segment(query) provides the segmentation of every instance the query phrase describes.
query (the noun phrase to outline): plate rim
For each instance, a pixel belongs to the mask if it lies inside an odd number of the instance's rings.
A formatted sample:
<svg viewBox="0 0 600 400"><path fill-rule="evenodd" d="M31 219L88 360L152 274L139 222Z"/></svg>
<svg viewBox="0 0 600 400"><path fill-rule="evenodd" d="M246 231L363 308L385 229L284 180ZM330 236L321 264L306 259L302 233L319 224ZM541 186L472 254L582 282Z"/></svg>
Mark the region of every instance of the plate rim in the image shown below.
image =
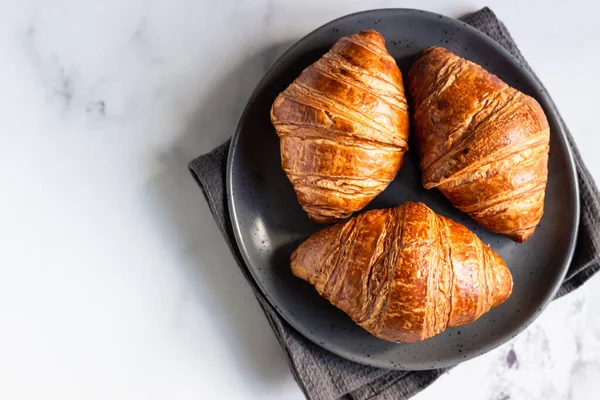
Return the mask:
<svg viewBox="0 0 600 400"><path fill-rule="evenodd" d="M274 61L257 84L246 104L237 124L228 149L226 172L226 191L229 219L239 251L255 284L269 303L281 317L303 336L318 346L347 360L374 367L395 370L429 370L433 367L423 365L419 368L411 364L410 368L397 364L381 363L376 358L353 357L328 343L319 341L311 332L298 323L275 303L256 274L244 242L242 238L241 225L238 220L233 193L233 160L241 132L242 122L246 120L251 105L280 62L290 54L317 34L344 20L376 12L391 13L424 14L445 20L453 24L458 24L475 35L504 55L508 61L521 71L527 78L543 89L539 94L542 100L548 107L559 126L559 136L567 150L567 162L570 167L569 176L573 184L574 222L569 241L567 254L560 273L553 286L542 299L541 306L515 330L509 335L500 336L472 353L459 359L458 357L448 362L439 362L435 368L444 368L454 366L487 353L512 339L521 333L537 319L550 303L562 285L574 255L579 230L580 218L579 185L573 151L566 133L566 126L547 90L534 72L527 69L519 60L492 38L470 25L455 18L424 10L409 8L380 8L360 11L344 15L319 26L298 40Z"/></svg>

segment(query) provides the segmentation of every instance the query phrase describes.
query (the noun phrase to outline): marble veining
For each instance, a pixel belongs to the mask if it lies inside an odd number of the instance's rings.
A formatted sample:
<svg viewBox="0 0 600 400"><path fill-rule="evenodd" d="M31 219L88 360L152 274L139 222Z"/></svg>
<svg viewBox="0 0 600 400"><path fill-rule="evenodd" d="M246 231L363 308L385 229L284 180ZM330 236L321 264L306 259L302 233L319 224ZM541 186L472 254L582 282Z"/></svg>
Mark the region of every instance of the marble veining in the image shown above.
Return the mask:
<svg viewBox="0 0 600 400"><path fill-rule="evenodd" d="M597 389L597 383L590 378L600 372L600 322L594 311L594 307L600 296L591 294L585 288L551 304L545 313L522 333L506 344L479 358L459 366L442 377L440 381L414 398L421 399L431 399L451 387L458 387L461 383L474 388L472 398L483 398L491 400L526 399L588 399ZM598 285L598 279L594 278L590 285Z"/></svg>
<svg viewBox="0 0 600 400"><path fill-rule="evenodd" d="M63 61L58 55L53 53L49 55L41 52L37 38L41 33L32 25L26 29L24 37L24 49L28 59L37 75L37 79L43 87L46 101L54 107L61 116L66 117L71 113L78 112L85 113L89 118L100 119L107 116L107 101L95 93L96 89L102 85L110 76L103 75L89 83L82 81L81 76L76 68ZM142 26L134 34L134 44L143 43Z"/></svg>

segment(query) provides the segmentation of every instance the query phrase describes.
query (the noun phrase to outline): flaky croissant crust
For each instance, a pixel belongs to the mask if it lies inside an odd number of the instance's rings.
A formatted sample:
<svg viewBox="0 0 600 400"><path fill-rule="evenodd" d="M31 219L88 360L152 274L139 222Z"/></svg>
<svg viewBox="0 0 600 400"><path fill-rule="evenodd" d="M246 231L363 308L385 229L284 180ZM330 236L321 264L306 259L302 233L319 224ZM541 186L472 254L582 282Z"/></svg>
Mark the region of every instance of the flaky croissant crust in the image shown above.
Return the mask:
<svg viewBox="0 0 600 400"><path fill-rule="evenodd" d="M387 51L384 38L377 32L370 30L342 38L319 60L304 70L298 78L276 98L271 109L271 120L279 136L282 166L295 190L300 204L312 220L321 223L330 223L346 217L365 206L393 180L401 165L408 141L408 110L401 73L394 60Z"/></svg>
<svg viewBox="0 0 600 400"><path fill-rule="evenodd" d="M409 71L409 89L413 104L412 122L418 145L425 188L437 187L456 207L469 214L480 224L489 230L505 235L520 243L531 236L543 213L543 205L548 172L549 125L542 109L536 100L511 87L478 65L464 59L443 48L433 47L421 52Z"/></svg>
<svg viewBox="0 0 600 400"><path fill-rule="evenodd" d="M447 328L472 322L493 307L503 302L512 292L512 277L503 260L464 226L437 214L423 204L409 202L392 209L373 210L318 232L301 244L291 257L291 268L294 275L311 283L321 295L346 313L358 324L375 336L389 341L410 343L420 341L442 332Z"/></svg>

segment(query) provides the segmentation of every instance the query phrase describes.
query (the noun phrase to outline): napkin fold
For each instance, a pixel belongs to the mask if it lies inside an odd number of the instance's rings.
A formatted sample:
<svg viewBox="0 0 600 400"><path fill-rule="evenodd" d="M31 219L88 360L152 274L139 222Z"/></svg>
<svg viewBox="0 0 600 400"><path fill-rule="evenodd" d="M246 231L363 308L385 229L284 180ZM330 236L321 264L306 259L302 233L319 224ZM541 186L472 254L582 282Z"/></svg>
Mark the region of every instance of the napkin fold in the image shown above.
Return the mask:
<svg viewBox="0 0 600 400"><path fill-rule="evenodd" d="M230 141L189 163L189 169L203 191L215 220L231 249L240 269L253 289L258 300L285 353L295 379L309 400L333 400L337 399L354 400L395 400L409 398L435 381L446 369L422 371L399 371L376 368L356 363L339 357L316 345L302 336L278 315L258 288L242 259L234 237L229 217L225 186L227 157ZM600 269L600 195L592 177L584 164L571 134L561 118L560 122L565 130L575 161L580 192L581 217L575 253L566 277L557 295L559 297L579 287ZM499 43L531 70L505 26L488 7L460 19L466 23L478 29Z"/></svg>

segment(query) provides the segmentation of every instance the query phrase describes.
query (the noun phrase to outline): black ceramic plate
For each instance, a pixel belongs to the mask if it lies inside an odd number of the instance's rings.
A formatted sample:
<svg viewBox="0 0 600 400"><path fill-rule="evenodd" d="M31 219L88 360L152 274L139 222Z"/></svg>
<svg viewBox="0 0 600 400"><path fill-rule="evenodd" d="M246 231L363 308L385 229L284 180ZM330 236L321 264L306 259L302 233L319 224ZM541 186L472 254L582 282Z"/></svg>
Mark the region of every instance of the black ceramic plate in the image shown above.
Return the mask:
<svg viewBox="0 0 600 400"><path fill-rule="evenodd" d="M515 336L537 317L556 292L565 274L573 253L579 216L577 183L574 167L564 132L544 90L524 67L497 43L472 27L451 18L418 10L389 9L363 12L343 17L327 24L300 40L273 65L254 92L241 118L230 149L227 176L227 187L231 219L239 248L258 285L279 313L295 328L309 339L334 353L351 360L378 367L400 369L428 369L449 366L484 353ZM295 79L303 69L318 59L341 37L369 28L377 30L386 38L387 47L405 76L413 56L424 47L439 45L481 65L511 85L537 99L543 107L551 126L551 149L544 215L533 237L523 244L517 244L506 238L486 231L449 203L437 190L424 190L420 183L420 174L414 143L406 156L404 164L394 182L369 205L367 209L394 207L408 200L423 202L437 212L464 224L504 258L514 277L514 289L511 298L472 324L450 329L439 335L417 344L396 344L377 339L353 323L350 318L319 296L312 286L292 275L289 266L290 254L302 240L323 227L310 222L298 203L294 191L280 165L279 140L270 122L269 111L275 97Z"/></svg>

